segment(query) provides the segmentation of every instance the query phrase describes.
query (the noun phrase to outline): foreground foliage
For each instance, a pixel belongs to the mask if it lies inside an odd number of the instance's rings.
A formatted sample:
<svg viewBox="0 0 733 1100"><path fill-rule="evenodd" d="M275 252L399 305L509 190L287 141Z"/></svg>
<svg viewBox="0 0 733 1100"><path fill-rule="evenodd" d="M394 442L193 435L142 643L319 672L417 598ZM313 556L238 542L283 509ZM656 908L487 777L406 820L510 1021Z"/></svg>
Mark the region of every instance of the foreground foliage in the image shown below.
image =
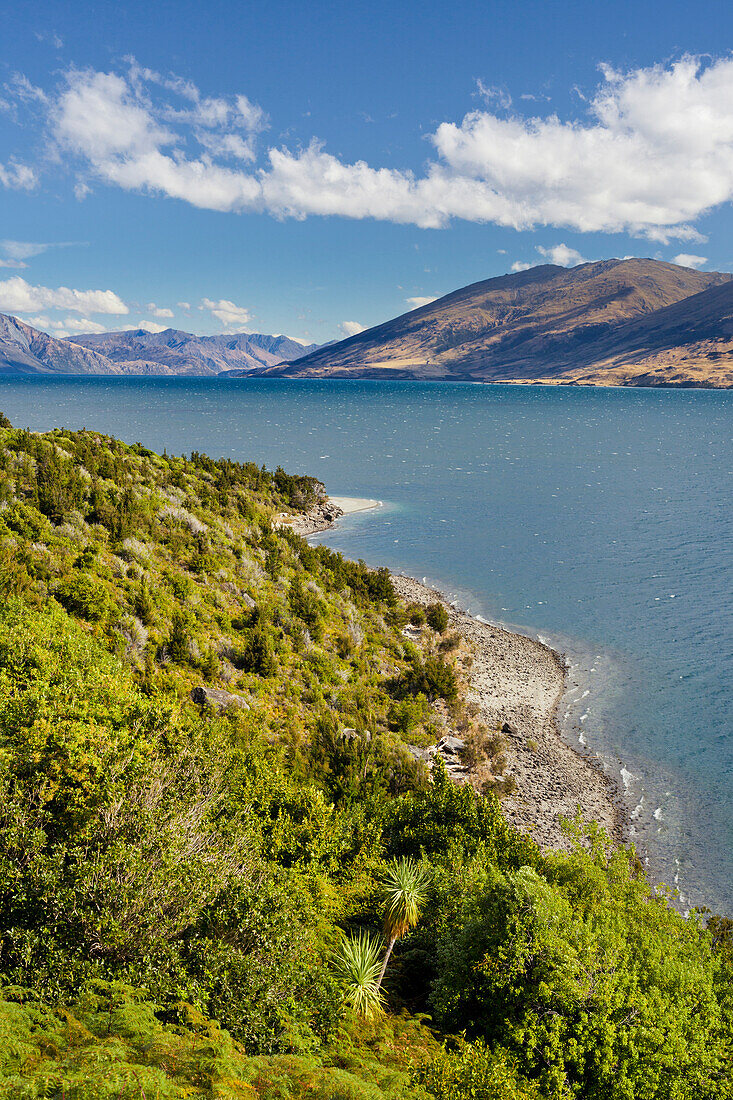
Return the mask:
<svg viewBox="0 0 733 1100"><path fill-rule="evenodd" d="M613 851L600 833L577 822L571 854L543 854L531 839L509 826L495 796L452 784L437 766L430 781L406 744L428 745L459 720L470 732L461 646L446 645L444 616L398 604L387 572L367 570L272 524L277 514L306 506L323 491L315 481L205 457L173 458L87 432L40 435L1 428L0 445L0 1097L314 1097L326 1100L543 1098L547 1100L724 1100L733 1096L733 959L729 921L681 915L648 885L632 851Z"/></svg>

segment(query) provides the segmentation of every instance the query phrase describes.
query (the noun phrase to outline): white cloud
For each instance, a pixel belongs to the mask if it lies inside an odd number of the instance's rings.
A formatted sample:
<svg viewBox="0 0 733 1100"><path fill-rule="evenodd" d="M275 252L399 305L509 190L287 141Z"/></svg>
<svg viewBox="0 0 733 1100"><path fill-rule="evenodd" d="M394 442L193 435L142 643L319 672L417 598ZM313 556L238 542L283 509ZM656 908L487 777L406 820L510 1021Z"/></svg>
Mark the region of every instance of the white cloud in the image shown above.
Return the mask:
<svg viewBox="0 0 733 1100"><path fill-rule="evenodd" d="M198 309L209 311L219 321L223 324L228 332L244 331L252 320L252 315L248 309L238 306L233 301L222 299L215 301L204 297Z"/></svg>
<svg viewBox="0 0 733 1100"><path fill-rule="evenodd" d="M538 246L536 250L552 264L565 267L572 267L588 262L577 250L562 243L548 248Z"/></svg>
<svg viewBox="0 0 733 1100"><path fill-rule="evenodd" d="M691 254L680 253L673 258L672 262L678 265L691 268L698 268L709 261L707 257Z"/></svg>
<svg viewBox="0 0 733 1100"><path fill-rule="evenodd" d="M191 309L191 303L184 301L177 302L177 307L185 312L189 312Z"/></svg>
<svg viewBox="0 0 733 1100"><path fill-rule="evenodd" d="M158 307L155 303L151 302L146 305L146 312L150 313L151 315L160 319L169 319L174 317L173 311L167 308Z"/></svg>
<svg viewBox="0 0 733 1100"><path fill-rule="evenodd" d="M515 261L511 266L511 271L516 273L528 270L535 265L528 263L520 261Z"/></svg>
<svg viewBox="0 0 733 1100"><path fill-rule="evenodd" d="M423 297L417 296L415 297L409 297L405 299L408 304L412 306L412 308L417 308L431 303L437 300L436 297Z"/></svg>
<svg viewBox="0 0 733 1100"><path fill-rule="evenodd" d="M6 164L0 163L0 184L9 189L22 190L31 190L36 187L38 180L37 174L32 167L13 161Z"/></svg>
<svg viewBox="0 0 733 1100"><path fill-rule="evenodd" d="M141 329L149 333L159 333L165 331L169 326L164 325L148 320L143 320L134 326L130 326L130 330Z"/></svg>
<svg viewBox="0 0 733 1100"><path fill-rule="evenodd" d="M107 331L107 326L87 318L75 317L67 317L62 320L50 319L44 316L32 316L27 318L27 323L35 328L39 329L59 338L85 333L101 333Z"/></svg>
<svg viewBox="0 0 733 1100"><path fill-rule="evenodd" d="M19 276L15 276L0 282L0 311L12 313L36 313L40 310L53 309L70 310L84 315L96 313L123 315L129 312L127 305L112 290L89 290L83 291L62 287L54 289L42 286L33 286Z"/></svg>
<svg viewBox="0 0 733 1100"><path fill-rule="evenodd" d="M66 335L86 333L102 333L109 330L109 326L86 318L82 318L66 317L62 323L64 327L67 331Z"/></svg>
<svg viewBox="0 0 733 1100"><path fill-rule="evenodd" d="M430 137L435 155L422 175L399 169L373 167L363 161L344 163L316 141L297 151L272 146L256 166L256 140L267 124L262 109L245 97L206 98L191 82L132 66L126 75L73 69L45 106L58 150L76 157L83 174L129 190L162 194L208 210L269 213L278 217L336 216L379 219L438 229L456 218L523 229L544 225L564 226L579 231L632 232L661 242L700 237L691 223L702 214L733 198L733 56L710 62L686 56L677 62L622 73L604 66L596 92L578 100L578 117L534 116L494 111L495 89L483 89L488 104L457 122L443 121ZM47 97L23 86L22 94L44 105Z"/></svg>
<svg viewBox="0 0 733 1100"><path fill-rule="evenodd" d="M347 338L358 334L365 331L365 326L355 321L343 321L338 327L343 336Z"/></svg>

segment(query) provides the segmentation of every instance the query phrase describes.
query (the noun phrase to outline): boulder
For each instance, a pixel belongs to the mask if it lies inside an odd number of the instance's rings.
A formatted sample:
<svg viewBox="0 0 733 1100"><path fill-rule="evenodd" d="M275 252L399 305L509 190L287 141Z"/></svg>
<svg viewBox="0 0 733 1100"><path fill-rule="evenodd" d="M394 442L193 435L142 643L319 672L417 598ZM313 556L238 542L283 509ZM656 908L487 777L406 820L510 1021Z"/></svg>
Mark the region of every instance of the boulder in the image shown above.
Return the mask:
<svg viewBox="0 0 733 1100"><path fill-rule="evenodd" d="M192 690L191 695L193 702L201 706L210 706L217 710L222 711L230 707L235 707L246 710L250 709L249 703L241 696L221 689L209 687L205 685L199 685Z"/></svg>

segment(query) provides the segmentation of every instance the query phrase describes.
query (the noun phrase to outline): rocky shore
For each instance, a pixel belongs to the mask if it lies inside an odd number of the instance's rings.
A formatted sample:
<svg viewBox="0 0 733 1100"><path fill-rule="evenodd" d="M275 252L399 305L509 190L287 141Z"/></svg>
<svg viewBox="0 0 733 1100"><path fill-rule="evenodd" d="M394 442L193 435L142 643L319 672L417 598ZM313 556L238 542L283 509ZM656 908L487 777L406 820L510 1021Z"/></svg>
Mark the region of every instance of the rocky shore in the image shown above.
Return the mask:
<svg viewBox="0 0 733 1100"><path fill-rule="evenodd" d="M594 758L580 753L564 741L555 715L565 687L566 667L561 655L539 641L475 619L449 603L441 593L409 577L392 574L396 591L404 600L425 605L440 601L449 612L450 628L460 634L469 646L473 660L468 672L470 697L478 706L480 719L491 729L501 728L507 743L508 771L516 780L516 791L502 802L505 814L513 824L532 835L543 848L567 848L567 840L560 825L560 817L573 817L579 808L584 819L597 821L617 843L627 838L627 823L622 801L612 781Z"/></svg>
<svg viewBox="0 0 733 1100"><path fill-rule="evenodd" d="M288 526L297 534L305 537L330 528L335 521L345 514L343 508L327 498L304 513L294 515L283 513L276 516L275 523L279 526Z"/></svg>
<svg viewBox="0 0 733 1100"><path fill-rule="evenodd" d="M628 839L628 819L620 793L595 756L583 754L564 741L557 719L558 706L566 685L566 666L563 657L539 641L476 619L452 605L442 593L412 578L393 573L394 588L404 600L425 605L440 601L449 613L450 629L458 633L468 646L472 659L467 673L469 696L477 705L480 719L491 729L502 728L507 743L508 773L514 776L517 789L502 802L505 814L514 825L532 835L543 848L561 849L569 846L559 819L574 816L579 808L584 819L597 821L618 844ZM292 526L301 534L308 535L328 529L345 511L329 502L316 508ZM329 503L337 512L331 519L327 510Z"/></svg>

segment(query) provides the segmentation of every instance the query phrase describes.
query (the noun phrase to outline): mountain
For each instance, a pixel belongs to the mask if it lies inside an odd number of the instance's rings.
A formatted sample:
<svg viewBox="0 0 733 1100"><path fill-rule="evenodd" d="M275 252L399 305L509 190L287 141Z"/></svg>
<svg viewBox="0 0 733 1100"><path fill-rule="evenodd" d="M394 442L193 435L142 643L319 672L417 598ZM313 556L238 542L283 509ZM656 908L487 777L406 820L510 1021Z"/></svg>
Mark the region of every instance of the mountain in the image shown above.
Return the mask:
<svg viewBox="0 0 733 1100"><path fill-rule="evenodd" d="M0 314L0 374L31 373L102 374L122 374L122 370L104 356L91 349L79 345L72 341L56 339L11 316Z"/></svg>
<svg viewBox="0 0 733 1100"><path fill-rule="evenodd" d="M100 353L127 374L214 375L233 372L241 376L256 368L266 367L297 358L316 349L318 345L313 344L305 346L286 336L242 333L229 335L197 336L180 330L168 329L158 333L152 333L140 329L131 331L108 332L74 337L74 342Z"/></svg>
<svg viewBox="0 0 733 1100"><path fill-rule="evenodd" d="M701 272L656 260L631 258L590 263L571 269L547 265L473 284L332 346L324 347L289 364L260 371L267 375L295 377L365 377L614 384L732 384L729 330L732 274ZM697 349L693 361L685 358L693 334Z"/></svg>
<svg viewBox="0 0 733 1100"><path fill-rule="evenodd" d="M266 367L299 357L316 349L316 344L305 346L284 335L240 334L203 337L172 329L159 333L149 333L142 330L86 334L71 338L57 339L11 316L0 314L0 373L118 374L213 375L245 376L255 367Z"/></svg>

